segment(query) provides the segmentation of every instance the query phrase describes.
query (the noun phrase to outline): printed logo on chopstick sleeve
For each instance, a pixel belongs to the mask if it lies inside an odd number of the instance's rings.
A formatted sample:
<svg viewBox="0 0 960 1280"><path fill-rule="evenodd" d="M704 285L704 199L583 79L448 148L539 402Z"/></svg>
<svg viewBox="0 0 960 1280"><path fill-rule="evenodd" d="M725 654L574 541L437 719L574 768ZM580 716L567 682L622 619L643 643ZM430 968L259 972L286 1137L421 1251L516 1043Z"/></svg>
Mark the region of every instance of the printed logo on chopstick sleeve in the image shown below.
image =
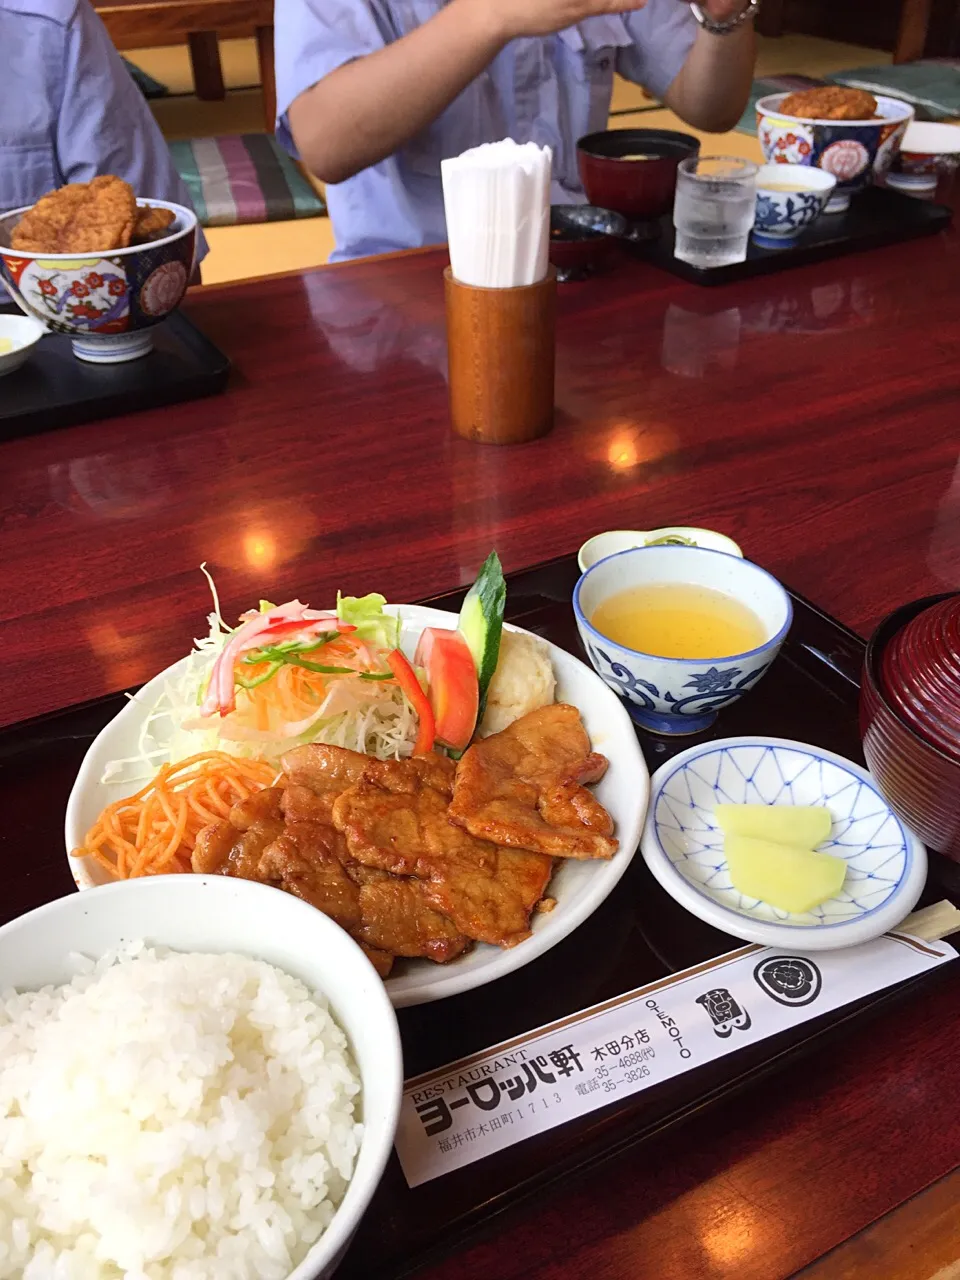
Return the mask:
<svg viewBox="0 0 960 1280"><path fill-rule="evenodd" d="M579 1053L571 1044L536 1056L527 1058L523 1052L507 1057L496 1074L487 1074L476 1080L470 1080L464 1075L458 1077L455 1088L464 1090L448 1100L442 1095L414 1103L427 1137L444 1133L454 1126L454 1112L466 1107L488 1113L500 1112L503 1107L541 1091L541 1101L547 1098L550 1086L556 1085L558 1080L583 1071ZM491 1117L497 1122L490 1127L499 1128L500 1117ZM555 1101L560 1102L560 1095L555 1091Z"/></svg>
<svg viewBox="0 0 960 1280"><path fill-rule="evenodd" d="M795 1007L811 1004L817 999L822 988L822 976L814 961L800 957L776 956L758 963L754 971L755 981L770 998L784 1005Z"/></svg>
<svg viewBox="0 0 960 1280"><path fill-rule="evenodd" d="M897 933L858 947L811 957L782 955L750 945L414 1078L405 1084L396 1148L409 1186L415 1187L599 1109L753 1043L937 967L958 954L947 942L924 943ZM757 985L770 998L757 1003Z"/></svg>
<svg viewBox="0 0 960 1280"><path fill-rule="evenodd" d="M707 992L697 998L696 1003L704 1008L712 1021L715 1034L723 1039L729 1037L734 1030L745 1031L751 1027L752 1023L750 1016L725 988L718 988Z"/></svg>

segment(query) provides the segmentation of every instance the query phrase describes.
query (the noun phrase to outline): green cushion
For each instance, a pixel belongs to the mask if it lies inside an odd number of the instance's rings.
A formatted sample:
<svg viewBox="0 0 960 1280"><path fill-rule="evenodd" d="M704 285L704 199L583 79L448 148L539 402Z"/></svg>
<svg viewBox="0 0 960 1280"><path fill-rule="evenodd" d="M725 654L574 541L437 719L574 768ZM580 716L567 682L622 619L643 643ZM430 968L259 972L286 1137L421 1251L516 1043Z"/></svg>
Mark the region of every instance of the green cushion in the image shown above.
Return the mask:
<svg viewBox="0 0 960 1280"><path fill-rule="evenodd" d="M932 119L946 119L960 116L960 61L930 61L860 68L835 73L828 77L831 81L867 90L876 94L901 98L914 104Z"/></svg>

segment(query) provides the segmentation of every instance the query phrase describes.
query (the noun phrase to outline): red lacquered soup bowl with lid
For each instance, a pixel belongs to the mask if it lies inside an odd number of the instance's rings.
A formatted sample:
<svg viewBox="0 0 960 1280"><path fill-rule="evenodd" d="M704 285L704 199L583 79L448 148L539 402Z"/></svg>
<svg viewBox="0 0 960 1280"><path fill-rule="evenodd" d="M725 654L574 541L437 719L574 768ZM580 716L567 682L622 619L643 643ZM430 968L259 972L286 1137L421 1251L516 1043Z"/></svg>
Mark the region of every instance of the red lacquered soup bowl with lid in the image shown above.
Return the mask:
<svg viewBox="0 0 960 1280"><path fill-rule="evenodd" d="M878 627L867 647L860 697L860 728L866 762L880 789L899 817L931 848L960 863L960 593L922 599L895 610Z"/></svg>

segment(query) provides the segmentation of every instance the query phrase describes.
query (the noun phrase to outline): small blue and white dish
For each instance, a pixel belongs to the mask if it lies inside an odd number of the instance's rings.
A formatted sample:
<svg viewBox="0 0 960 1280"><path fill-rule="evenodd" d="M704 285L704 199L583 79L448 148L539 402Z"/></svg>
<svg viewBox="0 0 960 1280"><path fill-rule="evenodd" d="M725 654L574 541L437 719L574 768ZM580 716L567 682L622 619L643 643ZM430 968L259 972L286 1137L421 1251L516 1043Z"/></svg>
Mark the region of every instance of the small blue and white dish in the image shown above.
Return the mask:
<svg viewBox="0 0 960 1280"><path fill-rule="evenodd" d="M927 851L891 810L866 770L829 751L788 740L758 736L721 739L690 748L663 765L651 779L651 800L641 847L646 864L663 888L690 913L728 934L752 942L802 951L835 949L862 944L897 926L914 909L926 881ZM791 914L740 893L731 882L723 849L723 836L713 815L720 803L826 806L833 819L830 837L819 850L845 859L849 868L840 894L805 914Z"/></svg>
<svg viewBox="0 0 960 1280"><path fill-rule="evenodd" d="M757 181L756 218L753 233L754 241L762 247L777 249L789 248L802 233L821 217L837 185L836 176L823 170L800 165L768 164L759 169Z"/></svg>
<svg viewBox="0 0 960 1280"><path fill-rule="evenodd" d="M607 685L624 699L634 721L646 730L663 735L694 734L709 728L719 712L753 688L775 659L791 626L793 612L789 594L765 569L737 556L700 547L661 545L631 548L596 562L581 576L574 591L573 604L580 636L592 665ZM613 642L590 623L600 605L611 596L631 588L666 584L685 584L710 588L733 598L752 610L763 624L766 638L761 646L744 653L710 659L678 659L643 653Z"/></svg>

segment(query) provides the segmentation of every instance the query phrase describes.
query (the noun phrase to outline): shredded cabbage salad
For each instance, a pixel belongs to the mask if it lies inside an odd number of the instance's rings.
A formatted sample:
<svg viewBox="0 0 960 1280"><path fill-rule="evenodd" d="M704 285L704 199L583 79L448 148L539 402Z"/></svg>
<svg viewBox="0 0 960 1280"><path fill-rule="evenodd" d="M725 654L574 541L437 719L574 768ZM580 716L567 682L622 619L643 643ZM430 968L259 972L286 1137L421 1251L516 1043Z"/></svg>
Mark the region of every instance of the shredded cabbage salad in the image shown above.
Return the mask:
<svg viewBox="0 0 960 1280"><path fill-rule="evenodd" d="M338 595L336 611L314 611L296 601L278 607L262 600L258 610L242 615L240 627L231 628L224 622L214 582L204 566L213 596L208 634L198 640L179 671L165 682L161 695L146 711L139 733L137 756L109 763L103 782L128 783L200 752L215 750L277 762L290 747L310 743L336 745L381 758L402 758L412 754L417 734L418 715L387 666L386 655L400 646L401 619L384 611L385 597L373 594L358 598Z"/></svg>

